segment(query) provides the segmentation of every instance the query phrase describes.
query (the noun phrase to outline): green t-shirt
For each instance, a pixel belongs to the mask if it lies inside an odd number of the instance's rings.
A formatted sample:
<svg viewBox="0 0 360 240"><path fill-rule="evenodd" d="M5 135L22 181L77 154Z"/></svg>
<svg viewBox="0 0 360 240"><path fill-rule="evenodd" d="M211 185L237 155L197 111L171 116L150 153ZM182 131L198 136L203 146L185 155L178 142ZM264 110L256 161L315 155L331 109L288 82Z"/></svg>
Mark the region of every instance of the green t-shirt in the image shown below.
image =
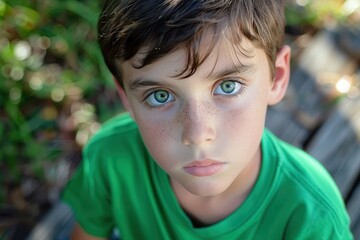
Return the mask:
<svg viewBox="0 0 360 240"><path fill-rule="evenodd" d="M63 194L63 200L72 207L76 218L85 231L94 236L108 237L113 228L118 228L123 239L222 239L226 240L237 239L257 239L261 240L268 239L337 239L345 240L353 238L350 231L348 216L340 194L335 184L329 175L319 163L304 152L281 141L267 130L264 131L261 145L263 158L259 176L250 194L240 207L226 218L212 225L199 228L194 227L190 219L180 206L171 187L168 176L154 161L144 145L136 125L127 114L122 114L105 124L84 149L83 161L69 182Z"/></svg>

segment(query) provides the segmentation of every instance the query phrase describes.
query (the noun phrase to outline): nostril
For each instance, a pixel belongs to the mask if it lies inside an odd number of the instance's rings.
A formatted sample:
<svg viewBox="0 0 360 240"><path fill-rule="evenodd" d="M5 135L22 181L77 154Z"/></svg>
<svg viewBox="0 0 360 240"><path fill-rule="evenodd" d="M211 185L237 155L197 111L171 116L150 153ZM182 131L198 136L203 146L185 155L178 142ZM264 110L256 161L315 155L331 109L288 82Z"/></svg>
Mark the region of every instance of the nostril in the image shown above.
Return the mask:
<svg viewBox="0 0 360 240"><path fill-rule="evenodd" d="M200 124L202 125L196 124L192 124L190 127L189 125L185 126L184 127L182 135L182 143L186 146L200 145L205 143L209 143L215 140L216 136L215 131L215 129L208 123L204 124Z"/></svg>

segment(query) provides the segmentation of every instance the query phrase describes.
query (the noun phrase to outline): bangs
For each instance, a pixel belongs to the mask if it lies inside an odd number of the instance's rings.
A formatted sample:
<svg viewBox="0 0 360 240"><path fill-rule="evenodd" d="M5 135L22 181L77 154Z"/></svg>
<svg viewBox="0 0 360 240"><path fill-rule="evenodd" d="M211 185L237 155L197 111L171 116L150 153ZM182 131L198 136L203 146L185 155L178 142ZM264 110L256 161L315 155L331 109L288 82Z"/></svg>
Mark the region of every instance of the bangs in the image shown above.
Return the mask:
<svg viewBox="0 0 360 240"><path fill-rule="evenodd" d="M251 49L243 47L242 41L245 37L238 31L235 30L239 28L238 24L229 25L229 19L224 19L221 21L204 26L200 29L188 40L180 44L170 51L175 51L182 48L185 48L187 58L184 69L172 77L179 77L183 79L192 76L196 71L205 61L213 51L216 45L220 41L227 41L233 47L233 51L237 54L233 54L237 57L237 62L241 63L239 56L246 58L250 58L253 57ZM150 44L138 52L136 61L131 65L135 68L139 69L147 65L152 63L160 58L161 53L164 48L157 43ZM260 47L262 46L253 39L251 42L256 47ZM205 36L211 36L209 40L207 37L205 42ZM164 55L170 52L165 51Z"/></svg>
<svg viewBox="0 0 360 240"><path fill-rule="evenodd" d="M246 57L251 57L251 53L241 45L244 38L249 40L255 46L264 50L269 60L270 67L273 72L277 52L283 44L284 28L283 0L227 0L205 1L167 0L139 1L135 0L117 1L113 0L106 3L99 20L98 29L99 42L105 62L114 76L119 80L120 85L122 85L122 75L119 63L129 60L140 53L141 59L134 64L134 68L141 68L163 57L176 49L185 48L187 52L187 62L183 71L177 75L183 78L191 76L210 54L215 45L222 39L231 42L235 51ZM209 33L213 36L205 45L204 36Z"/></svg>

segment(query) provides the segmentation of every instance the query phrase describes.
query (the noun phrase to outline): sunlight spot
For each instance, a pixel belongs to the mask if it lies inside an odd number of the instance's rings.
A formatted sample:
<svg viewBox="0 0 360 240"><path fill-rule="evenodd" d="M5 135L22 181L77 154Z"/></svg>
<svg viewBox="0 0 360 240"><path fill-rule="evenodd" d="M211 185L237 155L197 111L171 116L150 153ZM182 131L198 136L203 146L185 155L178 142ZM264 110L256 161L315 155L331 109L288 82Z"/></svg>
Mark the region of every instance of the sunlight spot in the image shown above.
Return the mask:
<svg viewBox="0 0 360 240"><path fill-rule="evenodd" d="M29 40L32 46L35 48L43 50L47 50L51 45L51 41L48 37L44 36L31 36Z"/></svg>
<svg viewBox="0 0 360 240"><path fill-rule="evenodd" d="M76 86L71 86L65 91L67 92L67 96L74 100L80 100L82 97L82 92L83 90Z"/></svg>
<svg viewBox="0 0 360 240"><path fill-rule="evenodd" d="M97 122L92 122L90 126L90 130L91 134L94 134L100 129L101 125Z"/></svg>
<svg viewBox="0 0 360 240"><path fill-rule="evenodd" d="M75 139L77 143L81 146L84 146L87 142L89 138L89 133L85 130L80 130L76 133L76 137Z"/></svg>
<svg viewBox="0 0 360 240"><path fill-rule="evenodd" d="M39 90L43 88L44 83L44 79L41 75L35 74L31 77L31 78L29 82L30 87L34 90Z"/></svg>
<svg viewBox="0 0 360 240"><path fill-rule="evenodd" d="M63 90L64 89L58 88L56 88L52 90L51 95L52 100L56 102L61 102L64 98L65 94Z"/></svg>
<svg viewBox="0 0 360 240"><path fill-rule="evenodd" d="M36 54L32 54L27 60L26 58L26 63L29 68L34 69L38 68L42 66L44 62L44 58L45 54L34 53Z"/></svg>
<svg viewBox="0 0 360 240"><path fill-rule="evenodd" d="M24 60L28 58L31 54L31 48L28 42L24 41L18 41L20 42L16 43L14 50L15 57L19 60Z"/></svg>
<svg viewBox="0 0 360 240"><path fill-rule="evenodd" d="M310 0L296 0L296 4L300 6L305 6L309 4Z"/></svg>
<svg viewBox="0 0 360 240"><path fill-rule="evenodd" d="M21 67L17 66L15 66L11 68L10 72L10 76L13 80L18 81L22 79L24 75L24 71Z"/></svg>
<svg viewBox="0 0 360 240"><path fill-rule="evenodd" d="M15 88L11 88L9 92L9 97L13 102L18 103L20 102L21 98L21 90L19 88L13 87Z"/></svg>
<svg viewBox="0 0 360 240"><path fill-rule="evenodd" d="M339 93L345 94L349 92L351 88L351 81L349 77L350 76L343 76L336 84L336 88Z"/></svg>
<svg viewBox="0 0 360 240"><path fill-rule="evenodd" d="M345 13L345 14L349 15L356 11L359 7L360 9L360 1L356 0L347 0L344 4L342 8Z"/></svg>
<svg viewBox="0 0 360 240"><path fill-rule="evenodd" d="M82 107L83 107L84 110L88 112L93 112L91 113L95 112L95 108L92 104L86 103L84 103Z"/></svg>
<svg viewBox="0 0 360 240"><path fill-rule="evenodd" d="M77 126L90 122L93 118L94 120L95 112L94 114L95 109L93 105L86 103L82 103L84 104L75 104L71 107L72 115L74 119L74 124Z"/></svg>

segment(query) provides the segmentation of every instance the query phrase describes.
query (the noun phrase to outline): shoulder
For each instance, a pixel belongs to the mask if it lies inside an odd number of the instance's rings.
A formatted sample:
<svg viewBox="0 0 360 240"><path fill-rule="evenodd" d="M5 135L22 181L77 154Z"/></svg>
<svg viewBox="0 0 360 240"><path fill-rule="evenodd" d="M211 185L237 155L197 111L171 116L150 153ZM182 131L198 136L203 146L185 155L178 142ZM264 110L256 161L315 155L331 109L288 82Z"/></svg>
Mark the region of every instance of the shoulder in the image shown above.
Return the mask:
<svg viewBox="0 0 360 240"><path fill-rule="evenodd" d="M276 182L277 185L275 194L284 198L291 214L289 221L289 228L296 232L302 232L302 234L310 234L314 237L318 234L330 233L336 236L343 236L349 232L349 220L345 205L340 192L334 181L326 169L315 159L304 151L282 141L267 130L265 134L268 144L273 151L273 157L272 161L275 161L277 165ZM329 238L332 239L340 239L338 238Z"/></svg>
<svg viewBox="0 0 360 240"><path fill-rule="evenodd" d="M336 184L331 176L321 163L304 151L281 140L269 131L268 130L264 133L268 148L271 152L272 156L270 156L271 160L276 162L278 174L282 175L290 183L295 187L301 188L306 191L314 195L314 197L320 197L321 195L328 196L333 195L337 197L341 197L341 195Z"/></svg>
<svg viewBox="0 0 360 240"><path fill-rule="evenodd" d="M287 181L301 193L303 192L308 194L313 197L322 201L326 198L332 198L342 200L340 192L338 188L330 174L320 162L304 151L281 140L271 134L270 138L278 158L277 161L279 171Z"/></svg>
<svg viewBox="0 0 360 240"><path fill-rule="evenodd" d="M85 169L89 172L93 171L100 172L125 172L137 166L139 167L144 165L146 159L148 159L146 147L144 145L136 124L129 115L128 113L124 113L115 117L104 123L99 131L92 137L83 150L83 164Z"/></svg>
<svg viewBox="0 0 360 240"><path fill-rule="evenodd" d="M136 124L132 119L128 113L122 113L104 123L100 129L90 140L84 148L84 152L86 155L89 151L93 154L104 151L108 153L121 152L121 150L129 149L130 146L139 146L139 141L141 141L141 137Z"/></svg>

